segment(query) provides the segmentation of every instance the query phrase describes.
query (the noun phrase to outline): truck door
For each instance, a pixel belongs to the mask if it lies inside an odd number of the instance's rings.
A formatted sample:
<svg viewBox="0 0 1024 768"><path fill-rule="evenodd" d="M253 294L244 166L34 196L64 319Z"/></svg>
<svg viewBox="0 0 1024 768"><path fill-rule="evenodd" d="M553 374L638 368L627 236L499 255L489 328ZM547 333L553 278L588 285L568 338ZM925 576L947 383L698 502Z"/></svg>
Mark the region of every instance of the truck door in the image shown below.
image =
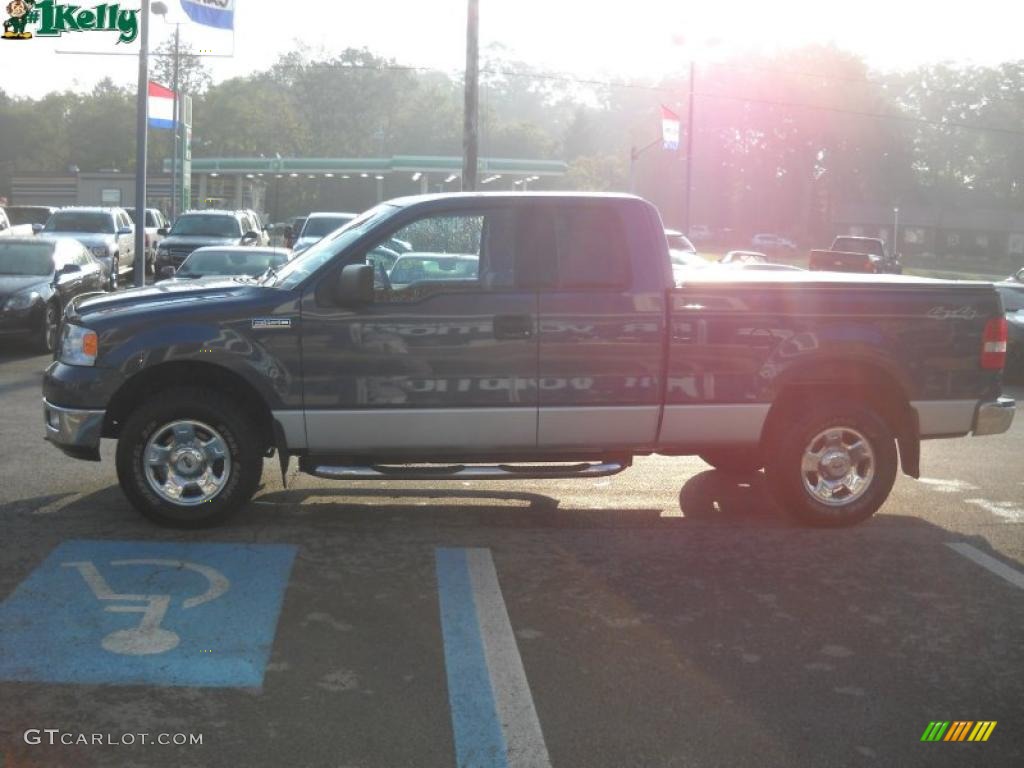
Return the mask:
<svg viewBox="0 0 1024 768"><path fill-rule="evenodd" d="M663 344L665 339L664 287L667 253L663 265L657 257L666 250L663 234L660 243L644 243L654 221L646 216L640 200L633 211L631 201L596 200L559 202L538 212L538 222L533 230L538 239L539 263L546 268L540 289L539 400L538 441L543 448L575 449L597 453L655 443L661 401ZM636 214L637 223L627 226L626 215Z"/></svg>
<svg viewBox="0 0 1024 768"><path fill-rule="evenodd" d="M448 456L533 450L536 444L537 392L537 292L523 280L516 247L518 216L514 206L477 208L426 214L384 234L357 259L375 265L375 302L361 307L339 307L310 291L303 297L302 322L304 396L307 437L310 450L377 452L435 460ZM412 244L412 251L399 252L394 241Z"/></svg>

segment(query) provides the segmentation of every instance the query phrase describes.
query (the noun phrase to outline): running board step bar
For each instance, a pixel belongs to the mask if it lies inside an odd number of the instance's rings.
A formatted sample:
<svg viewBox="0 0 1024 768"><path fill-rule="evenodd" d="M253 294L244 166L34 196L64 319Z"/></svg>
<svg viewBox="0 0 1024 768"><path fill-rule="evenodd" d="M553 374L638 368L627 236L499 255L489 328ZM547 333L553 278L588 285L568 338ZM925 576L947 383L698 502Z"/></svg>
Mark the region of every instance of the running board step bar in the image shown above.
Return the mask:
<svg viewBox="0 0 1024 768"><path fill-rule="evenodd" d="M323 479L344 480L475 480L594 478L617 474L629 466L629 462L624 460L607 461L566 465L521 465L509 464L487 465L450 465L438 466L416 465L354 465L332 466L314 464L301 469L309 474Z"/></svg>

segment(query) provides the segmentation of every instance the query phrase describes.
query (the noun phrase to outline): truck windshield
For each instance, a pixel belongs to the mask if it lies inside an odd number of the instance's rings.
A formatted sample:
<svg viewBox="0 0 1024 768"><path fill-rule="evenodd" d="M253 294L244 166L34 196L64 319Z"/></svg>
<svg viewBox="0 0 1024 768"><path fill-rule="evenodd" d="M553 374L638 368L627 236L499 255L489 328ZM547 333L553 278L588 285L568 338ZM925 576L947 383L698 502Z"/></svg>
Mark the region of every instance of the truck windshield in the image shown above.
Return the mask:
<svg viewBox="0 0 1024 768"><path fill-rule="evenodd" d="M0 275L29 276L48 276L53 270L53 262L52 257L53 247L52 243L30 243L18 242L6 243L0 240Z"/></svg>
<svg viewBox="0 0 1024 768"><path fill-rule="evenodd" d="M234 238L241 236L241 228L239 222L233 216L201 214L182 215L175 223L170 233L171 236L179 235L202 236Z"/></svg>
<svg viewBox="0 0 1024 768"><path fill-rule="evenodd" d="M47 232L74 232L111 234L115 232L113 216L107 213L78 211L60 211L53 214L49 219L44 229Z"/></svg>
<svg viewBox="0 0 1024 768"><path fill-rule="evenodd" d="M270 273L265 284L276 287L293 288L329 261L338 253L365 233L371 228L398 211L400 207L387 203L383 203L361 214L331 236L322 239L293 259L275 273Z"/></svg>

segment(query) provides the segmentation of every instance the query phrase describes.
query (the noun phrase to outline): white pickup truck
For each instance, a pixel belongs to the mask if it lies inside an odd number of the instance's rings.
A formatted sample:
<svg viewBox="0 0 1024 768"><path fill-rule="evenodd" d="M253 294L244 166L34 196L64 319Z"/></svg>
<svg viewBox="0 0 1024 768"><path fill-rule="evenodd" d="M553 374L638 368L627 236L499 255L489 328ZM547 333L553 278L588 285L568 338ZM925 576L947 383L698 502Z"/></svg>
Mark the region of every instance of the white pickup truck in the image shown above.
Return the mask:
<svg viewBox="0 0 1024 768"><path fill-rule="evenodd" d="M31 224L17 225L12 225L4 208L0 207L0 237L31 237L35 235L34 231Z"/></svg>

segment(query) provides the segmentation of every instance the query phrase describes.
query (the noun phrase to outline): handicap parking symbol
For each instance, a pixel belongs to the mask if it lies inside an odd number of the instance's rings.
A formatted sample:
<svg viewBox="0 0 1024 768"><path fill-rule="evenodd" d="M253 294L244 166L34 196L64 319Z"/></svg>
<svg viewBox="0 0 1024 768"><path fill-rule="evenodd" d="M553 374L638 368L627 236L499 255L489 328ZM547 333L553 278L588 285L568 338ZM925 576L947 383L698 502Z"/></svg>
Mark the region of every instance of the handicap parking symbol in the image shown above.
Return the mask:
<svg viewBox="0 0 1024 768"><path fill-rule="evenodd" d="M277 620L295 552L291 545L268 545L95 541L70 541L58 546L0 607L0 679L19 681L196 686L260 686L273 641Z"/></svg>

